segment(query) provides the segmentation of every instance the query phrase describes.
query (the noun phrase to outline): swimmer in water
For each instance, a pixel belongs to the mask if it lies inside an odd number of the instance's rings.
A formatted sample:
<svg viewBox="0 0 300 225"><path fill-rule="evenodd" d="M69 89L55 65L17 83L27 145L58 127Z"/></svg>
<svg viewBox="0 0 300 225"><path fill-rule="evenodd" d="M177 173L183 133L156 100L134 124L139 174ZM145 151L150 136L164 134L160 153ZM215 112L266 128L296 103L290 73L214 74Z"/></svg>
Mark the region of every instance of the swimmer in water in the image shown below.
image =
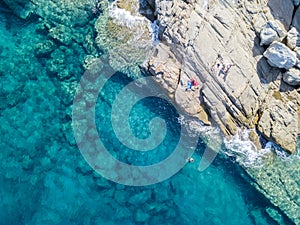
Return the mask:
<svg viewBox="0 0 300 225"><path fill-rule="evenodd" d="M189 156L186 160L186 162L191 163L195 162L194 161L194 158L190 157Z"/></svg>

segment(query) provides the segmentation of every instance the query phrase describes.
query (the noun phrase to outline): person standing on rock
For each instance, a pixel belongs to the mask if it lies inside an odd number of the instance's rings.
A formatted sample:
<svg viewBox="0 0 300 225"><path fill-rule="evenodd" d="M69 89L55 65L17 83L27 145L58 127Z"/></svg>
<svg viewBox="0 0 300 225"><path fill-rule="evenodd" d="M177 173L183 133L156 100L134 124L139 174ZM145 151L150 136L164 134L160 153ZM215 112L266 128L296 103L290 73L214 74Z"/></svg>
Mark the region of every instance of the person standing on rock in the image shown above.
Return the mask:
<svg viewBox="0 0 300 225"><path fill-rule="evenodd" d="M224 75L224 79L225 79L227 74L229 70L232 66L236 66L235 65L234 63L228 63L224 64L218 63L217 65L218 71L219 69L218 75L220 76L222 74Z"/></svg>
<svg viewBox="0 0 300 225"><path fill-rule="evenodd" d="M232 66L236 66L235 65L234 63L229 63L224 65L223 73L226 74Z"/></svg>

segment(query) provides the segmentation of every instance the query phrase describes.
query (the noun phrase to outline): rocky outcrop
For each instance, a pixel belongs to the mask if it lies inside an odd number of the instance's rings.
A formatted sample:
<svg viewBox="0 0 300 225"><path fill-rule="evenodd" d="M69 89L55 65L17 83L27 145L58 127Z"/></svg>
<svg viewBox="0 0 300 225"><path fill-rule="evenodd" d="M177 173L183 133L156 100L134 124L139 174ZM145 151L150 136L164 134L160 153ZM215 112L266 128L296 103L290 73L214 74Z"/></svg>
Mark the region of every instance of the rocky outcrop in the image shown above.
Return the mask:
<svg viewBox="0 0 300 225"><path fill-rule="evenodd" d="M270 139L272 138L279 146L283 146L289 149L295 148L295 140L297 139L298 125L298 118L297 105L293 102L289 102L286 104L283 103L280 98L280 92L276 92L273 94L275 98L271 98L267 106L263 111L258 124L258 130L263 133L266 137ZM282 127L287 127L287 129L282 130ZM283 140L282 136L286 137Z"/></svg>
<svg viewBox="0 0 300 225"><path fill-rule="evenodd" d="M266 108L273 99L271 92L276 91L281 91L281 72L278 68L290 69L298 64L297 54L282 43L292 20L294 5L292 1L286 1L272 0L257 5L253 2L236 3L232 2L221 3L216 1L193 1L189 3L182 1L177 2L163 1L156 1L156 13L158 17L160 37L162 42L159 48L168 48L171 55L175 56L177 72L172 70L172 76L165 71L161 71L153 64L154 60L165 66L169 64L168 57L153 54L146 67L149 71L155 66L157 74L161 73L165 74L158 79L159 84L166 89L172 89L171 97L191 115L196 115L200 111L190 109L189 105L197 105L197 109L204 108L197 117L201 119L209 118L210 122L217 124L226 135L234 135L239 127L253 128L259 132L252 136L256 143L260 132L268 139L280 144L282 148L291 153L295 151L296 139L300 129L291 129L284 121L284 117L277 117L280 121L277 125L279 130L284 130L288 133L293 133L290 141L294 144L284 145L286 136L278 134L272 134L273 130L259 129L258 121L262 121L262 109ZM196 78L200 80L199 93L183 91L187 81L192 78ZM295 100L299 95L291 97L290 92L281 93L288 102L282 102L284 105ZM224 73L219 65L235 64L229 70ZM260 45L266 46L270 44L266 52ZM295 116L296 125L299 117ZM278 7L284 7L284 11Z"/></svg>

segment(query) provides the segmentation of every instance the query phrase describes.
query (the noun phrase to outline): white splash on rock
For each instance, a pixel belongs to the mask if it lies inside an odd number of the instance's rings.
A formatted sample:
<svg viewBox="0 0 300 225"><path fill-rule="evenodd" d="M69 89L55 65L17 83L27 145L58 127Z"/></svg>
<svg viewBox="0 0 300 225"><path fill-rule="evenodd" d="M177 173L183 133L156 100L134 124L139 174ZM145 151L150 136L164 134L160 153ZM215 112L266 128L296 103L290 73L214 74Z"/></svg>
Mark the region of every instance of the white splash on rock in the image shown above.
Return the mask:
<svg viewBox="0 0 300 225"><path fill-rule="evenodd" d="M226 149L227 150L223 151L226 156L232 157L240 164L243 166L248 167L260 167L264 165L264 159L268 158L272 153L271 148L266 148L259 150L256 147L252 141L250 140L249 135L251 130L239 130L240 131L234 136L230 139L225 139L224 144L225 142Z"/></svg>

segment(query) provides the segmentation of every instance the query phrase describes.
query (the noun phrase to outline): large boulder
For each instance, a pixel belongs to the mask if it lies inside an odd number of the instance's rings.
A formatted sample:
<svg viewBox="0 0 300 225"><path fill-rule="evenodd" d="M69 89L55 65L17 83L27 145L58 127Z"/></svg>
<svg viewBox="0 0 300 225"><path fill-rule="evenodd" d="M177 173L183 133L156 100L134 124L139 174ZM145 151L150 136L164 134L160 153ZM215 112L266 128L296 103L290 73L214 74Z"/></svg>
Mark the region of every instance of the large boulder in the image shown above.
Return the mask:
<svg viewBox="0 0 300 225"><path fill-rule="evenodd" d="M268 21L262 28L260 34L260 38L261 40L260 45L262 46L271 44L272 42L277 40L277 41L284 37L286 35L285 33L277 23L276 21Z"/></svg>
<svg viewBox="0 0 300 225"><path fill-rule="evenodd" d="M275 41L269 47L264 53L263 55L267 58L269 63L271 66L280 68L289 69L294 66L295 66L298 60L297 59L296 53L294 52L285 45L279 42Z"/></svg>
<svg viewBox="0 0 300 225"><path fill-rule="evenodd" d="M35 14L49 21L55 25L62 24L66 26L73 27L80 27L86 25L90 21L90 17L92 13L92 9L95 5L94 1L86 0L65 0L61 1L51 0L3 0L13 11L16 15L24 19L28 18L30 15Z"/></svg>
<svg viewBox="0 0 300 225"><path fill-rule="evenodd" d="M292 86L300 86L300 70L296 68L291 68L291 69L284 73L283 76L283 80L288 84Z"/></svg>
<svg viewBox="0 0 300 225"><path fill-rule="evenodd" d="M295 48L300 46L300 34L296 28L294 27L290 29L287 36L287 46L292 49L296 49Z"/></svg>

